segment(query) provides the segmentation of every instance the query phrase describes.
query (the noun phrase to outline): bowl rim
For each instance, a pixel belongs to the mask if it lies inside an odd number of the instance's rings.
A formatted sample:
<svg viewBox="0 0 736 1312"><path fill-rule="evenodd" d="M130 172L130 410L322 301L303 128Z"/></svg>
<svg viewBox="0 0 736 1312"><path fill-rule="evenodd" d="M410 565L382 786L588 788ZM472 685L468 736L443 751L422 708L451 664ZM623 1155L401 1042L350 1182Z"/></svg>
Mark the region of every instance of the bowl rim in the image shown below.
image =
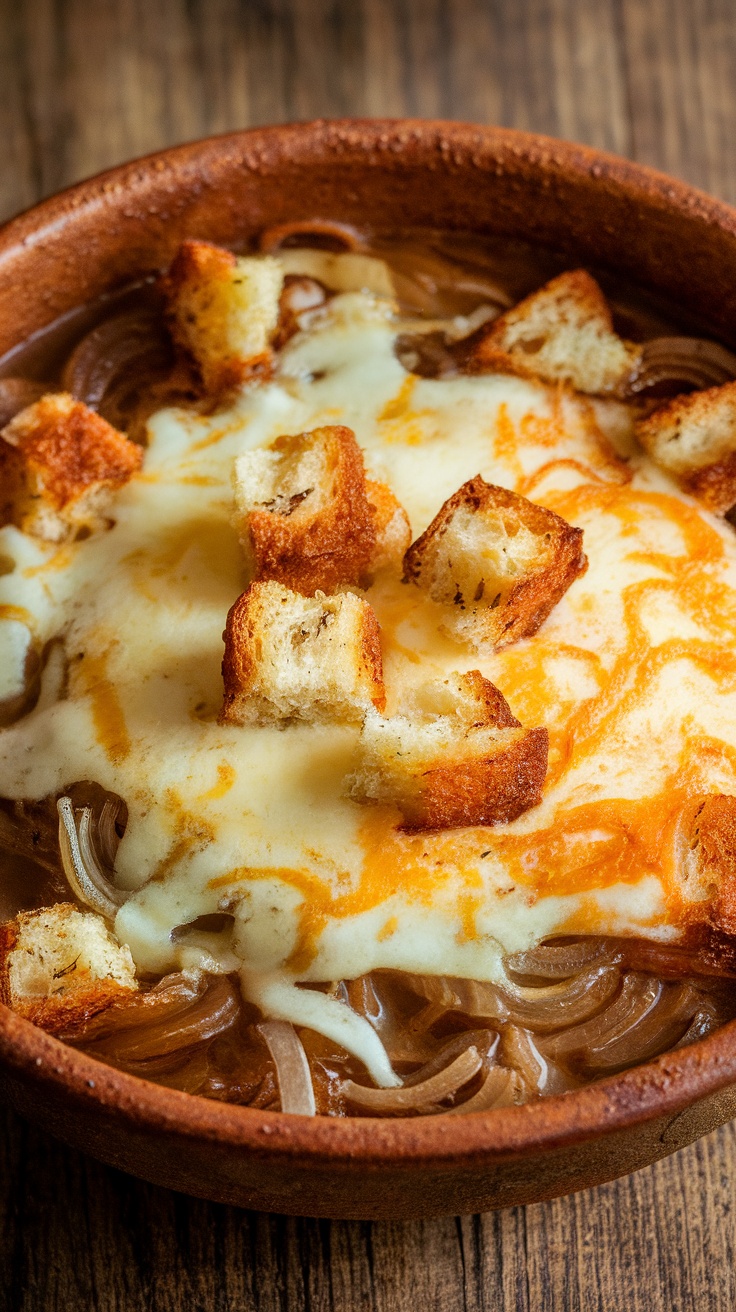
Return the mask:
<svg viewBox="0 0 736 1312"><path fill-rule="evenodd" d="M690 1106L736 1083L736 1019L726 1024L705 1039L566 1094L542 1099L520 1106L448 1118L433 1116L411 1118L303 1117L230 1104L173 1090L108 1066L46 1034L0 1003L0 1068L72 1103L80 1112L95 1107L121 1116L138 1129L227 1144L265 1157L286 1156L291 1162L345 1164L370 1166L449 1167L481 1157L499 1159L564 1148L667 1117L675 1119ZM69 217L98 207L111 193L144 189L152 174L166 173L185 186L189 171L236 150L246 159L289 147L334 150L336 143L399 152L416 141L444 152L481 150L539 167L616 185L629 196L644 198L668 211L736 237L736 209L660 171L587 146L514 129L430 119L347 118L282 124L219 134L156 151L106 170L55 194L0 225L0 268L20 250L53 239Z"/></svg>

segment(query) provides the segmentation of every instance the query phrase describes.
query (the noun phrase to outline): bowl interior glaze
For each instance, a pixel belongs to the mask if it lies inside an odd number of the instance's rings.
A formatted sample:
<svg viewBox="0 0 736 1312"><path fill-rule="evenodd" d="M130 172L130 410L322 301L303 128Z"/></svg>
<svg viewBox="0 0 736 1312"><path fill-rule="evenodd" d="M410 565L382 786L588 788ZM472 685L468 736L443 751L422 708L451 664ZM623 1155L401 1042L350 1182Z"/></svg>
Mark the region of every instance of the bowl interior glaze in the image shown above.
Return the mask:
<svg viewBox="0 0 736 1312"><path fill-rule="evenodd" d="M205 140L122 166L54 197L14 220L0 232L0 355L71 310L166 265L184 236L241 246L266 226L295 219L330 218L377 230L424 226L516 237L558 249L574 264L594 265L666 298L697 318L728 344L736 344L736 211L671 179L601 152L515 131L428 121L350 120L261 129ZM101 1159L150 1180L206 1198L285 1213L334 1217L406 1217L481 1210L551 1197L625 1174L690 1142L736 1114L736 1021L695 1045L566 1096L483 1115L409 1120L307 1119L219 1104L172 1091L121 1073L65 1046L0 1006L0 1091L22 1114Z"/></svg>

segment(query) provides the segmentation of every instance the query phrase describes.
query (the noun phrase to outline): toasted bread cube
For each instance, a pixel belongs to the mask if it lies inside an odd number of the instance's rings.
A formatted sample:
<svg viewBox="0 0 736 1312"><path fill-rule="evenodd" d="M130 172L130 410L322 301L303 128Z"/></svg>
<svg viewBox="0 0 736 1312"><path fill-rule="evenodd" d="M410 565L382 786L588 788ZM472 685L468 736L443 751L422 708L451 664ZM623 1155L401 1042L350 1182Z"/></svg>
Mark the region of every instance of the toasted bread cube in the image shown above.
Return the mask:
<svg viewBox="0 0 736 1312"><path fill-rule="evenodd" d="M356 800L394 805L401 811L407 829L435 829L509 822L540 801L547 768L548 734L545 728L524 729L515 718L500 691L477 671L425 683L408 698L400 714L387 718L369 709L362 729L360 770L349 780L350 793Z"/></svg>
<svg viewBox="0 0 736 1312"><path fill-rule="evenodd" d="M199 368L206 391L215 394L227 390L268 369L271 359L271 342L278 328L280 298L284 275L280 263L271 256L236 257L228 250L205 241L183 241L162 286L168 303L170 325L175 341L191 355Z"/></svg>
<svg viewBox="0 0 736 1312"><path fill-rule="evenodd" d="M689 909L690 917L705 920L716 930L736 936L736 797L724 794L713 794L697 798L686 808L679 874L680 892Z"/></svg>
<svg viewBox="0 0 736 1312"><path fill-rule="evenodd" d="M0 1000L19 1014L50 1033L72 1035L94 1015L116 1002L123 1001L137 990L134 965L129 948L116 942L101 915L78 909L74 904L60 904L19 914L15 921L0 927Z"/></svg>
<svg viewBox="0 0 736 1312"><path fill-rule="evenodd" d="M688 492L716 513L726 513L736 502L736 381L720 386L674 398L661 406L635 426L636 436L653 461L669 474Z"/></svg>
<svg viewBox="0 0 736 1312"><path fill-rule="evenodd" d="M408 550L404 559L405 580L412 581L449 609L442 630L479 651L496 650L535 632L574 580L586 571L587 560L582 550L583 533L552 512L512 492L486 483L480 475L468 481L444 503L434 520Z"/></svg>
<svg viewBox="0 0 736 1312"><path fill-rule="evenodd" d="M385 706L379 626L371 605L349 592L331 598L320 592L309 599L275 581L254 582L229 611L224 638L223 676L225 693L221 722L233 724L261 724L294 720L360 722L368 708Z"/></svg>
<svg viewBox="0 0 736 1312"><path fill-rule="evenodd" d="M389 487L385 484L371 480L366 481L366 491L370 506L374 513L374 522L376 539L369 565L370 575L384 568L401 569L404 556L411 542L411 527L408 515Z"/></svg>
<svg viewBox="0 0 736 1312"><path fill-rule="evenodd" d="M350 428L331 426L296 435L279 437L270 447L253 450L236 460L234 475L237 523L247 562L255 579L275 579L307 596L319 590L332 593L340 586L365 583L377 564L396 557L405 517L393 495L381 484L371 484L370 502L361 450Z"/></svg>
<svg viewBox="0 0 736 1312"><path fill-rule="evenodd" d="M596 281L584 269L562 273L489 324L485 324L454 351L462 368L474 373L511 372L526 377L538 377L548 382L563 382L584 393L604 395L622 391L638 365L641 355L641 347L624 341L615 333L609 306Z"/></svg>
<svg viewBox="0 0 736 1312"><path fill-rule="evenodd" d="M109 525L108 512L113 493L127 483L143 462L143 451L83 403L66 393L48 394L16 415L0 434L0 518L2 523L12 523L26 532L49 542L62 542L82 531L90 532Z"/></svg>

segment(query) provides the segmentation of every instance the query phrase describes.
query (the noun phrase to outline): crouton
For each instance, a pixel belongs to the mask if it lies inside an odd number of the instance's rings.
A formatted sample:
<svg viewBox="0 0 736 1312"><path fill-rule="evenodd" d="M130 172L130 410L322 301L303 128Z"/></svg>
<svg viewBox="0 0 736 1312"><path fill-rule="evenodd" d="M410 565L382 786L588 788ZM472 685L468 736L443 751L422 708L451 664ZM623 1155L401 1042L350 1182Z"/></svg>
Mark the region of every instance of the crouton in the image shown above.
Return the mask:
<svg viewBox="0 0 736 1312"><path fill-rule="evenodd" d="M563 273L458 344L453 353L460 367L471 373L514 373L524 377L537 377L549 382L563 382L584 393L604 395L623 391L640 361L641 347L623 340L614 331L610 309L597 283L586 271L578 270Z"/></svg>
<svg viewBox="0 0 736 1312"><path fill-rule="evenodd" d="M66 393L48 394L18 413L0 434L0 523L12 523L29 534L54 543L72 538L81 531L90 532L109 525L108 513L113 493L127 483L143 462L143 451L83 403Z"/></svg>
<svg viewBox="0 0 736 1312"><path fill-rule="evenodd" d="M271 256L237 257L227 250L207 242L190 240L182 243L162 286L168 305L170 327L175 341L195 359L207 393L218 394L268 371L271 361L271 343L279 322L279 303L283 282L283 271L278 261Z"/></svg>
<svg viewBox="0 0 736 1312"><path fill-rule="evenodd" d="M679 888L690 920L706 920L714 929L736 936L736 795L713 794L695 798L685 807L681 829L681 845L678 875Z"/></svg>
<svg viewBox="0 0 736 1312"><path fill-rule="evenodd" d="M411 542L411 526L407 513L387 485L367 479L366 492L373 513L376 538L375 545L369 563L369 572L372 574L383 568L402 568L403 558Z"/></svg>
<svg viewBox="0 0 736 1312"><path fill-rule="evenodd" d="M736 381L719 386L677 397L660 406L635 426L636 436L653 461L676 480L687 491L716 513L726 513L736 502Z"/></svg>
<svg viewBox="0 0 736 1312"><path fill-rule="evenodd" d="M118 944L99 915L79 909L70 903L18 914L17 919L0 927L0 1000L16 1012L52 1034L72 1036L93 1016L114 1003L125 1000L138 989L129 947Z"/></svg>
<svg viewBox="0 0 736 1312"><path fill-rule="evenodd" d="M477 671L427 683L410 695L397 716L384 717L374 710L367 711L361 737L361 768L347 781L351 796L359 801L392 804L400 810L407 829L434 829L476 825L492 825L513 820L540 801L547 768L548 734L544 728L524 729L513 715L500 691Z"/></svg>
<svg viewBox="0 0 736 1312"><path fill-rule="evenodd" d="M280 436L270 447L253 450L236 460L234 475L237 523L247 563L255 579L274 579L307 596L319 590L332 594L339 586L366 583L377 565L398 557L398 547L409 525L402 510L387 488L371 483L370 502L361 451L351 429L333 425L293 436Z"/></svg>
<svg viewBox="0 0 736 1312"><path fill-rule="evenodd" d="M535 632L574 580L587 570L587 560L582 550L583 533L552 512L512 492L486 483L480 475L468 481L444 503L434 520L404 556L404 576L449 609L441 630L481 651L496 650Z"/></svg>
<svg viewBox="0 0 736 1312"><path fill-rule="evenodd" d="M330 598L319 592L312 598L305 597L274 581L254 582L229 611L224 637L225 653L223 662L224 700L221 723L248 724L283 722L300 719L310 721L361 721L367 709L385 705L379 626L371 605L349 592Z"/></svg>

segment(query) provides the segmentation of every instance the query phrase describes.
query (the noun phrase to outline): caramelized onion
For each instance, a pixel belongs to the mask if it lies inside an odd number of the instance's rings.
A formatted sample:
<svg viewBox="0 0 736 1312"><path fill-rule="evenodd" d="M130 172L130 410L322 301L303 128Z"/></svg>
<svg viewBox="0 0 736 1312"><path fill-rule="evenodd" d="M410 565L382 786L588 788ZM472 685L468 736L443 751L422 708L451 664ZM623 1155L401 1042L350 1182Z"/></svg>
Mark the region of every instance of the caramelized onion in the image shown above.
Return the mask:
<svg viewBox="0 0 736 1312"><path fill-rule="evenodd" d="M72 890L81 901L108 919L113 919L126 898L126 894L114 887L109 881L93 849L91 832L93 821L92 808L86 807L81 811L78 828L70 797L63 797L58 800L60 853L65 874Z"/></svg>
<svg viewBox="0 0 736 1312"><path fill-rule="evenodd" d="M458 1012L472 1019L498 1023L513 1022L540 1032L578 1023L596 1012L617 989L621 971L614 965L600 965L549 987L521 988L509 983L509 987L501 988L493 984L459 979L417 977L417 981L430 1005L412 1019L414 1026L419 1028L431 1026L446 1012Z"/></svg>
<svg viewBox="0 0 736 1312"><path fill-rule="evenodd" d="M589 1070L598 1072L621 1068L630 1064L642 1062L673 1046L697 1011L698 1000L696 991L688 984L665 986L660 983L658 995L650 1007L640 1004L639 1014L617 1029L606 1034L599 1042L589 1044L585 1052L585 1063Z"/></svg>
<svg viewBox="0 0 736 1312"><path fill-rule="evenodd" d="M364 241L359 231L350 225L335 221L314 219L307 221L292 221L270 226L261 233L259 240L259 250L264 253L274 253L287 244L309 246L336 251L358 252L364 249Z"/></svg>
<svg viewBox="0 0 736 1312"><path fill-rule="evenodd" d="M142 1062L167 1055L211 1039L233 1024L240 1011L239 996L231 981L225 976L211 976L205 979L180 975L169 978L155 989L123 1005L109 1008L92 1034L88 1031L81 1037L89 1051L119 1065Z"/></svg>
<svg viewBox="0 0 736 1312"><path fill-rule="evenodd" d="M256 1026L270 1050L275 1065L281 1104L281 1111L285 1113L312 1116L316 1114L316 1104L310 1069L304 1048L292 1024L284 1021L267 1021Z"/></svg>
<svg viewBox="0 0 736 1312"><path fill-rule="evenodd" d="M663 383L686 384L698 390L720 385L736 378L736 355L714 342L704 339L674 336L652 339L643 345L641 360L636 372L628 384L628 391L635 396Z"/></svg>
<svg viewBox="0 0 736 1312"><path fill-rule="evenodd" d="M522 1084L516 1071L493 1066L488 1072L479 1090L468 1099L448 1109L443 1109L443 1114L448 1115L487 1111L492 1109L511 1106L521 1100Z"/></svg>
<svg viewBox="0 0 736 1312"><path fill-rule="evenodd" d="M385 1089L362 1086L351 1080L345 1081L342 1086L342 1092L348 1102L366 1111L381 1115L411 1111L422 1111L452 1096L480 1071L483 1063L477 1049L471 1046L440 1072L421 1082L408 1087Z"/></svg>
<svg viewBox="0 0 736 1312"><path fill-rule="evenodd" d="M114 426L123 429L130 426L130 421L146 392L154 393L155 389L171 372L174 362L174 354L161 311L149 307L126 311L105 320L83 337L67 361L62 377L62 386L78 399L97 410ZM165 397L157 402L163 406Z"/></svg>
<svg viewBox="0 0 736 1312"><path fill-rule="evenodd" d="M553 1062L543 1055L530 1032L518 1026L510 1025L504 1031L502 1042L502 1052L504 1063L518 1074L527 1094L548 1095L567 1091L574 1086L574 1082Z"/></svg>
<svg viewBox="0 0 736 1312"><path fill-rule="evenodd" d="M624 976L619 994L609 1007L585 1022L550 1036L544 1041L544 1052L555 1058L576 1053L588 1054L593 1045L598 1045L609 1038L616 1039L633 1025L655 1005L661 993L662 985L660 981L632 972Z"/></svg>
<svg viewBox="0 0 736 1312"><path fill-rule="evenodd" d="M607 964L616 958L615 948L606 940L591 938L565 944L552 943L540 945L532 949L507 956L504 962L505 969L515 975L551 979L567 979L589 966Z"/></svg>

